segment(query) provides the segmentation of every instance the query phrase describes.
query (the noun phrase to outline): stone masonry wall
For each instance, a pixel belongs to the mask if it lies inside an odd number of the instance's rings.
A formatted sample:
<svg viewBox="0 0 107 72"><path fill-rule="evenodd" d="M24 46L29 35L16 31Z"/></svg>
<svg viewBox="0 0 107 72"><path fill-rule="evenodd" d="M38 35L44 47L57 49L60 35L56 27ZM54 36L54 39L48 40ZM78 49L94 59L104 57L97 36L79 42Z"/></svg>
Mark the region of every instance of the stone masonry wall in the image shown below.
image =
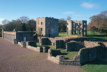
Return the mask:
<svg viewBox="0 0 107 72"><path fill-rule="evenodd" d="M55 55L53 55L57 52L60 53L57 49L56 51L54 50L49 49L48 52L48 60L49 60L57 64L66 65L80 65L80 61L76 59L74 60L66 60L63 55L59 55L61 54L57 55L59 54Z"/></svg>
<svg viewBox="0 0 107 72"><path fill-rule="evenodd" d="M51 47L45 47L47 46L43 47L36 47L33 45L37 43L33 42L18 42L18 44L22 47L32 50L37 52L46 53L49 51L47 50Z"/></svg>
<svg viewBox="0 0 107 72"><path fill-rule="evenodd" d="M93 61L102 61L105 60L105 58L107 58L106 56L107 48L99 44L98 46L97 44L96 45L94 44L95 46L93 47L92 46L87 48L80 49L79 54L80 55L80 63L82 65L89 62L93 62ZM89 46L90 44L88 43ZM92 43L91 43L92 44ZM96 45L97 45L97 46Z"/></svg>
<svg viewBox="0 0 107 72"><path fill-rule="evenodd" d="M34 41L34 39L33 34L36 32L27 32L23 31L21 32L16 32L16 38L19 42L24 41L24 37L26 37L26 41Z"/></svg>
<svg viewBox="0 0 107 72"><path fill-rule="evenodd" d="M64 40L56 40L55 47L56 49L60 48L64 49L65 48L65 44Z"/></svg>
<svg viewBox="0 0 107 72"><path fill-rule="evenodd" d="M17 38L16 37L16 36L11 34L3 33L3 38L8 40L12 41Z"/></svg>
<svg viewBox="0 0 107 72"><path fill-rule="evenodd" d="M51 42L49 38L41 38L41 42L40 40L41 44L42 45L51 45Z"/></svg>
<svg viewBox="0 0 107 72"><path fill-rule="evenodd" d="M66 50L69 51L78 51L82 48L84 48L84 46L83 42L72 41L67 43L66 44Z"/></svg>
<svg viewBox="0 0 107 72"><path fill-rule="evenodd" d="M3 37L4 39L7 39L11 41L14 41L15 40L16 41L16 40L18 41L21 42L21 41L24 41L24 37L26 37L26 41L34 41L33 35L35 32L19 32L19 31L18 32L7 32L7 31L3 31ZM15 40L15 39L17 39Z"/></svg>
<svg viewBox="0 0 107 72"><path fill-rule="evenodd" d="M36 21L36 30L37 32L41 32L41 35L45 37L54 37L58 36L58 19L53 18L49 17L43 17L41 18L37 18Z"/></svg>

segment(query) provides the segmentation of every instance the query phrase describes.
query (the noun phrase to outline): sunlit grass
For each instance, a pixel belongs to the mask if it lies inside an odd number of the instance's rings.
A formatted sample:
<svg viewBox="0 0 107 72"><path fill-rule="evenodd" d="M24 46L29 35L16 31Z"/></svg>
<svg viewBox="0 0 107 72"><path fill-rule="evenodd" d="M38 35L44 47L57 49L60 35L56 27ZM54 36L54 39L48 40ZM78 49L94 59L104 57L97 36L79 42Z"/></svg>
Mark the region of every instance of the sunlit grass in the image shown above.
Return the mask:
<svg viewBox="0 0 107 72"><path fill-rule="evenodd" d="M74 51L68 52L64 49L60 51L62 52L60 53L64 53L65 54L64 57L69 59L73 59L75 55L76 56L78 53L78 51Z"/></svg>
<svg viewBox="0 0 107 72"><path fill-rule="evenodd" d="M88 72L107 72L107 65L105 64L106 65L102 64L86 64L86 65L79 67L81 68Z"/></svg>

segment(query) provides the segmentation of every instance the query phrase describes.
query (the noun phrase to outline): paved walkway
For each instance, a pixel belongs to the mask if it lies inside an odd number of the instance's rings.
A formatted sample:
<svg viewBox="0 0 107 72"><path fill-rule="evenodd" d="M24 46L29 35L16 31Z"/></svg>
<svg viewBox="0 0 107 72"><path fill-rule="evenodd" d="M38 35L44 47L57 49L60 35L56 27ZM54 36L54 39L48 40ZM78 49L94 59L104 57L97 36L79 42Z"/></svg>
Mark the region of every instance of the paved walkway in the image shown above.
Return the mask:
<svg viewBox="0 0 107 72"><path fill-rule="evenodd" d="M84 72L83 70L76 66L72 66L58 65L51 62L47 60L47 55L42 53L38 53L24 48L22 48L18 45L14 45L10 42L8 40L4 40L0 38L0 72Z"/></svg>

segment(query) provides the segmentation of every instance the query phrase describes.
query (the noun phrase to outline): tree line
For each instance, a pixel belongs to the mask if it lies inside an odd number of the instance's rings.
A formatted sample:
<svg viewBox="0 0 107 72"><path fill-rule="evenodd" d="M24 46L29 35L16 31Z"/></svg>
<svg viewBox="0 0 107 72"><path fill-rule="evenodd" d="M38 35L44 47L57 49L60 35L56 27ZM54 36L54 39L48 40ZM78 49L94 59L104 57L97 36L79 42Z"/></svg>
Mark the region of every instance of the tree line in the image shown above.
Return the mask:
<svg viewBox="0 0 107 72"><path fill-rule="evenodd" d="M91 30L100 32L107 33L107 11L104 11L99 14L95 15L91 17L90 16L91 21L88 25L88 29Z"/></svg>
<svg viewBox="0 0 107 72"><path fill-rule="evenodd" d="M5 31L15 31L13 30L18 31L35 31L36 25L36 21L32 19L31 20L28 18L24 16L22 17L18 18L20 19L13 20L9 22L8 23L5 19L3 22L4 23L3 27Z"/></svg>
<svg viewBox="0 0 107 72"><path fill-rule="evenodd" d="M18 31L35 31L36 29L36 21L32 19L31 20L27 17L23 16L23 17L18 18L20 19L13 20L9 22L8 20L4 20L3 23L4 24L3 27L5 31L15 31L13 30ZM66 20L62 19L59 19L58 23L59 27L59 32L66 32L67 23Z"/></svg>
<svg viewBox="0 0 107 72"><path fill-rule="evenodd" d="M18 31L35 31L36 29L36 20L30 19L28 17L24 16L21 17L15 20L10 21L6 20L3 21L3 25L0 26L0 30L2 28L4 28L5 31L15 31L13 30ZM96 31L103 32L107 33L107 11L104 11L99 14L95 15L91 17L90 18L91 21L90 22L88 25L88 29L91 30ZM67 23L65 19L59 19L58 23L59 27L59 32L66 32L67 30Z"/></svg>

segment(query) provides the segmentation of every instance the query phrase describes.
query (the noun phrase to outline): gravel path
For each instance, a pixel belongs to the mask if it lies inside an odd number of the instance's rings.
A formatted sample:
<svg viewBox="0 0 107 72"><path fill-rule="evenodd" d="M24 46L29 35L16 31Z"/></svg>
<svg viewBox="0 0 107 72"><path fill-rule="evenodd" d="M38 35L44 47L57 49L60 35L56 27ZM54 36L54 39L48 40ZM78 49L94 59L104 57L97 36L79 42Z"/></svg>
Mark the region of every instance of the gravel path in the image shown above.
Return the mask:
<svg viewBox="0 0 107 72"><path fill-rule="evenodd" d="M14 45L10 42L7 40L3 40L5 39L0 38L0 72L84 72L83 70L76 66L72 66L58 65L51 62L47 60L47 54L39 53L23 48L22 48L18 45Z"/></svg>

